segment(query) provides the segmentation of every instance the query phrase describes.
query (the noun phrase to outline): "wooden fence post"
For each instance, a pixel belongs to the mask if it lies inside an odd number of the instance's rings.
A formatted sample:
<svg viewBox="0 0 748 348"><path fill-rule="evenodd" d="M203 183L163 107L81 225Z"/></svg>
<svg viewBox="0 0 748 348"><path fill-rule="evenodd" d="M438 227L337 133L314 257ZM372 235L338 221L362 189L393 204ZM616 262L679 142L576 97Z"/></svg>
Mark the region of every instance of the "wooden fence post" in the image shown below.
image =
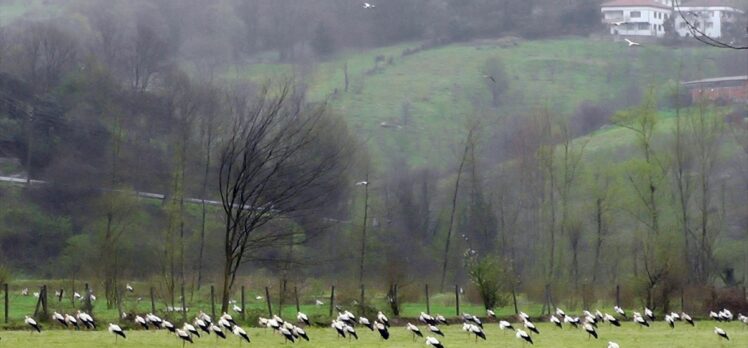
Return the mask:
<svg viewBox="0 0 748 348"><path fill-rule="evenodd" d="M214 285L211 285L210 290L211 311L211 313L213 318L217 317L216 316L215 307L215 290Z"/></svg>
<svg viewBox="0 0 748 348"><path fill-rule="evenodd" d="M329 308L329 316L332 317L333 315L334 301L335 287L333 284L331 287L330 303Z"/></svg>
<svg viewBox="0 0 748 348"><path fill-rule="evenodd" d="M187 311L185 295L184 287L184 283L182 283L181 286L181 295L182 315L183 313L182 318L184 322L187 322Z"/></svg>
<svg viewBox="0 0 748 348"><path fill-rule="evenodd" d="M9 320L9 284L5 282L4 287L4 323L7 324Z"/></svg>
<svg viewBox="0 0 748 348"><path fill-rule="evenodd" d="M620 301L620 285L616 285L616 306L620 307L621 306Z"/></svg>
<svg viewBox="0 0 748 348"><path fill-rule="evenodd" d="M156 313L155 300L155 291L154 287L151 287L150 290L151 309L152 314L153 313Z"/></svg>
<svg viewBox="0 0 748 348"><path fill-rule="evenodd" d="M72 285L71 298L72 298L71 302L73 306L74 308L75 306L75 299L76 301L75 295L76 291L75 290L75 282L73 279Z"/></svg>
<svg viewBox="0 0 748 348"><path fill-rule="evenodd" d="M245 320L245 286L241 286L241 319L244 320Z"/></svg>
<svg viewBox="0 0 748 348"><path fill-rule="evenodd" d="M364 284L361 284L360 288L360 292L359 315L361 316L365 316L365 306L364 302L365 298L365 289Z"/></svg>
<svg viewBox="0 0 748 348"><path fill-rule="evenodd" d="M43 285L42 292L40 296L42 303L42 312L44 316L45 320L48 316L48 300L47 289L48 289L47 285Z"/></svg>
<svg viewBox="0 0 748 348"><path fill-rule="evenodd" d="M684 312L686 311L685 306L685 292L683 286L681 289L680 299L681 305L681 311Z"/></svg>
<svg viewBox="0 0 748 348"><path fill-rule="evenodd" d="M88 283L85 283L85 308L91 315L92 310L91 297L91 293L90 288Z"/></svg>
<svg viewBox="0 0 748 348"><path fill-rule="evenodd" d="M60 288L58 296L58 302L61 302L63 297L64 289L62 288Z"/></svg>
<svg viewBox="0 0 748 348"><path fill-rule="evenodd" d="M518 306L516 294L516 290L513 286L512 291L512 295L513 303L514 307L515 315L519 315Z"/></svg>
<svg viewBox="0 0 748 348"><path fill-rule="evenodd" d="M300 305L299 300L297 287L295 285L294 287L294 291L295 301L297 312L297 313L300 312Z"/></svg>
<svg viewBox="0 0 748 348"><path fill-rule="evenodd" d="M456 308L456 315L459 316L460 314L460 300L459 291L459 287L456 283L455 285L455 290Z"/></svg>
<svg viewBox="0 0 748 348"><path fill-rule="evenodd" d="M430 315L430 305L429 292L429 288L428 284L425 284L425 293L426 309L426 313Z"/></svg>
<svg viewBox="0 0 748 348"><path fill-rule="evenodd" d="M400 314L399 310L400 310L399 304L398 289L399 286L396 282L393 287L393 301L397 310L396 316L399 316Z"/></svg>
<svg viewBox="0 0 748 348"><path fill-rule="evenodd" d="M266 299L269 317L271 317L273 316L272 312L272 308L270 294L269 289L266 285L265 289Z"/></svg>

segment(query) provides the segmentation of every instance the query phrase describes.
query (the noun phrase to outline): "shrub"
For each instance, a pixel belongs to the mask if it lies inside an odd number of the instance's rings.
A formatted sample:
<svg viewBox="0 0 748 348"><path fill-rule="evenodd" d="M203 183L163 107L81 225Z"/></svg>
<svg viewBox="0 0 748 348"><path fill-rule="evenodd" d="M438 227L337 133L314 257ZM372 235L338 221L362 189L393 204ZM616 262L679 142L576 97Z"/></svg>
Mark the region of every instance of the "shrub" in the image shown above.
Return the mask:
<svg viewBox="0 0 748 348"><path fill-rule="evenodd" d="M502 259L495 257L490 257L478 258L477 256L468 260L467 266L469 277L479 292L482 300L486 309L494 308L504 306L508 304L511 291L511 285L513 281L511 274L506 264Z"/></svg>

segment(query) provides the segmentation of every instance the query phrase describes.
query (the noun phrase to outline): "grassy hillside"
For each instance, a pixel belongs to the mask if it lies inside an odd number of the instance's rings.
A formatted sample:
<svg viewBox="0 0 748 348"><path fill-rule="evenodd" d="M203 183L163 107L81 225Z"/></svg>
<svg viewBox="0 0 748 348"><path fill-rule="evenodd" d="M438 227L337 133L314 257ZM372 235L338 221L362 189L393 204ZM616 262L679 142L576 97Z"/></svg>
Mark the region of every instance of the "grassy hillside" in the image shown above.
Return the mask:
<svg viewBox="0 0 748 348"><path fill-rule="evenodd" d="M321 64L309 74L309 94L318 99L329 96L334 109L347 117L351 125L369 144L375 159L392 158L394 153L401 153L414 165L452 158L450 146L459 142L463 137L465 120L472 115L481 114L490 125L506 115L520 115L547 108L559 118L574 112L580 102L620 99L631 89L642 92L653 85L659 93L664 95L663 86L678 80L678 61L684 62L683 79L720 74L715 58L721 51L704 47L676 49L655 45L646 45L639 49L629 49L623 44L604 39L567 38L554 40L521 41L515 46L500 40L458 44L423 50L403 56L404 49L419 47L414 43L356 53L348 53ZM488 89L482 71L486 59L497 58L505 65L509 86L500 108L490 108ZM230 69L224 76L228 78L248 78L259 81L293 72L297 76L301 68L275 64L260 64L242 69ZM348 63L350 82L348 93L344 92L343 66ZM407 125L403 118L403 109L406 104L410 107L411 120ZM400 128L382 128L380 122L401 125ZM385 59L375 64L376 56L381 56Z"/></svg>

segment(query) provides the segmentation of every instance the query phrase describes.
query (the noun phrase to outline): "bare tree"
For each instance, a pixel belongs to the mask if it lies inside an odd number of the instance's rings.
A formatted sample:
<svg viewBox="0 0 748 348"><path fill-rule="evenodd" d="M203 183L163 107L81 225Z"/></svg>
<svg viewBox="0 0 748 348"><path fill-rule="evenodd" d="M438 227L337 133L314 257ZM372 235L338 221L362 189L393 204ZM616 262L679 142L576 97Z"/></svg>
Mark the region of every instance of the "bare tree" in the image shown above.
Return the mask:
<svg viewBox="0 0 748 348"><path fill-rule="evenodd" d="M475 123L469 127L467 133L463 151L457 173L454 189L452 194L450 215L447 229L447 233L445 243L445 247L442 260L442 265L440 287L440 291L444 291L448 266L449 255L452 233L457 206L460 183L464 167L468 159L471 147L475 146L475 133L477 132L479 125Z"/></svg>
<svg viewBox="0 0 748 348"><path fill-rule="evenodd" d="M326 203L342 190L339 184L345 168L350 148L345 130L333 129L343 121L335 122L328 117L324 105L308 106L303 103L303 96L296 94L290 82L286 82L275 92L265 87L253 103L248 103L241 97L234 104L234 122L220 148L218 162L219 191L225 216L222 306L226 311L231 290L241 265L252 258L254 253L264 248L288 245L289 236L297 233L290 229L264 229L265 225L277 218L302 214Z"/></svg>

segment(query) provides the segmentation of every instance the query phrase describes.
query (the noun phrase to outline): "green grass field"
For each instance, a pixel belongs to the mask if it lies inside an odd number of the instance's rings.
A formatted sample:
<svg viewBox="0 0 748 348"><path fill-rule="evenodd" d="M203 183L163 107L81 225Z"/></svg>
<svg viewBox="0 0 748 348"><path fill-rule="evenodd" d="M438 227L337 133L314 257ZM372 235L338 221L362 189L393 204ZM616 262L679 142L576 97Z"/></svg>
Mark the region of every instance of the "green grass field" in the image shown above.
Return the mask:
<svg viewBox="0 0 748 348"><path fill-rule="evenodd" d="M621 329L604 325L599 328L599 340L589 339L581 329L564 328L562 331L544 323L537 326L542 334L534 336L535 347L607 347L607 341L615 341L622 347L748 347L748 327L740 323L719 324L731 337L730 342L720 342L712 332L714 324L710 322L698 322L696 327L678 325L673 331L663 323L658 321L653 327L641 329L628 322ZM105 331L93 332L76 332L57 330L45 330L40 335L22 331L0 332L0 347L62 347L89 348L106 346L117 347L180 347L181 343L172 335L165 331L127 331L128 340L119 339L116 346L114 336ZM359 327L359 340L350 342L346 339L338 339L333 329L323 328L315 328L307 330L312 341L298 343L299 346L316 347L420 347L425 345L423 339L413 341L410 334L402 327L391 327L391 339L385 342L379 339L378 333ZM510 332L502 332L495 323L488 323L485 327L488 341L476 343L464 333L458 324L442 328L447 337L438 339L447 347L466 347L473 346L498 347L526 347ZM262 329L248 329L252 342L249 346L266 347L288 347L281 337ZM196 338L195 346L216 347L229 347L248 346L240 343L236 336L231 336L225 341L217 341L215 336Z"/></svg>

